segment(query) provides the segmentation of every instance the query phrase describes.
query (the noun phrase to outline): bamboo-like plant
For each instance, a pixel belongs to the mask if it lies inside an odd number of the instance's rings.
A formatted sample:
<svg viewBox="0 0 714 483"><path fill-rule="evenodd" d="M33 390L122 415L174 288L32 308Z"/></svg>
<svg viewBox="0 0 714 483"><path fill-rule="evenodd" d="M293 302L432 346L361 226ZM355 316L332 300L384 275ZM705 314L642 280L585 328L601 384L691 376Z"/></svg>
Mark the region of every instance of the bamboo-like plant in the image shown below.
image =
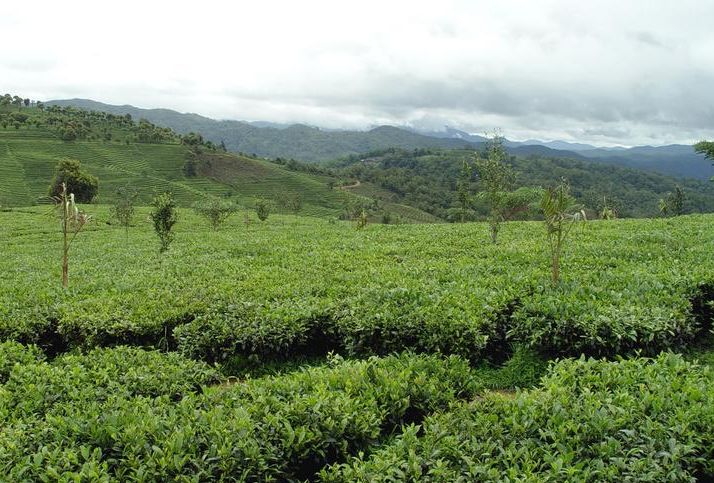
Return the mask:
<svg viewBox="0 0 714 483"><path fill-rule="evenodd" d="M60 194L51 198L55 201L60 218L63 237L62 281L63 288L68 288L68 272L69 252L72 244L76 237L82 230L91 217L79 209L76 204L74 194L67 192L66 184L62 182Z"/></svg>
<svg viewBox="0 0 714 483"><path fill-rule="evenodd" d="M543 215L547 233L551 265L551 280L553 285L557 285L560 279L561 261L566 240L576 222L586 220L586 214L570 194L570 187L564 179L557 186L543 191L540 206Z"/></svg>

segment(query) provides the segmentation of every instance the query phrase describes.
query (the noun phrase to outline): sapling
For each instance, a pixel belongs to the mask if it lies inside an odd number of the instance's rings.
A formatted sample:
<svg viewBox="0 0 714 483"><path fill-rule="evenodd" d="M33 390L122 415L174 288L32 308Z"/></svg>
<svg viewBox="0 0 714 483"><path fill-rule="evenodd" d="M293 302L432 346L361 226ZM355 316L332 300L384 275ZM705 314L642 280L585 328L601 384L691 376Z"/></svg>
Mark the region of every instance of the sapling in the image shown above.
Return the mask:
<svg viewBox="0 0 714 483"><path fill-rule="evenodd" d="M171 193L167 192L155 197L152 204L154 208L150 215L154 225L154 228L160 240L160 246L159 250L161 254L166 251L173 240L174 236L172 229L177 220L175 201Z"/></svg>
<svg viewBox="0 0 714 483"><path fill-rule="evenodd" d="M234 203L217 199L206 200L206 201L194 203L193 207L196 212L207 219L215 231L227 220L229 216L237 211L237 207Z"/></svg>
<svg viewBox="0 0 714 483"><path fill-rule="evenodd" d="M256 200L255 210L256 208L256 214L260 221L266 221L271 211L271 207L269 201L262 199Z"/></svg>
<svg viewBox="0 0 714 483"><path fill-rule="evenodd" d="M67 192L67 187L65 183L61 183L61 188L58 195L52 197L56 204L60 217L63 236L62 280L62 284L65 289L68 288L68 271L69 251L73 242L91 217L79 209L76 204L74 194Z"/></svg>
<svg viewBox="0 0 714 483"><path fill-rule="evenodd" d="M585 213L570 194L570 186L562 179L556 187L544 190L541 199L540 207L544 217L550 254L551 266L551 280L554 285L558 284L560 277L560 268L563 251L567 238L576 222L586 219Z"/></svg>
<svg viewBox="0 0 714 483"><path fill-rule="evenodd" d="M457 196L460 207L460 220L462 223L466 221L466 217L471 204L471 195L470 191L472 174L472 169L468 162L464 159L457 184Z"/></svg>
<svg viewBox="0 0 714 483"><path fill-rule="evenodd" d="M112 208L112 215L116 218L120 225L124 227L127 241L128 241L128 231L135 212L134 204L138 194L128 186L125 187L119 188L116 192L116 201Z"/></svg>
<svg viewBox="0 0 714 483"><path fill-rule="evenodd" d="M368 222L368 217L367 213L365 209L362 209L356 219L356 228L359 230L365 228Z"/></svg>
<svg viewBox="0 0 714 483"><path fill-rule="evenodd" d="M488 218L491 240L496 245L501 224L512 219L520 213L528 210L538 197L538 191L532 189L524 188L512 191L516 180L516 174L513 168L506 163L507 155L502 137L496 135L489 141L486 158L480 156L474 161L479 180L479 189L478 198L485 201L489 211Z"/></svg>

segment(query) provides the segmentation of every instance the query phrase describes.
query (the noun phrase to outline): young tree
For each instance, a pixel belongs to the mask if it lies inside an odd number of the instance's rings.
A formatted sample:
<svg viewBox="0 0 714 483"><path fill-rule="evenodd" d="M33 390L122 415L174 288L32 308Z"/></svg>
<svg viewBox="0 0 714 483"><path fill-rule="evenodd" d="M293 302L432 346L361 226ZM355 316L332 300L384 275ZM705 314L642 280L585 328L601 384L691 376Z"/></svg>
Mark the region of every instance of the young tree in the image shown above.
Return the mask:
<svg viewBox="0 0 714 483"><path fill-rule="evenodd" d="M68 193L67 186L64 182L58 195L53 197L57 207L60 218L63 238L62 277L62 284L65 289L68 288L68 269L69 251L73 242L91 217L78 209L75 203L75 199L74 194Z"/></svg>
<svg viewBox="0 0 714 483"><path fill-rule="evenodd" d="M570 186L562 179L557 186L543 191L541 199L540 206L544 219L547 234L551 265L551 280L554 285L559 284L561 261L566 240L576 222L586 219L584 211L575 203L575 199L570 194Z"/></svg>
<svg viewBox="0 0 714 483"><path fill-rule="evenodd" d="M468 162L464 159L457 184L457 194L458 200L461 210L461 223L465 222L467 213L471 204L471 189L472 169Z"/></svg>
<svg viewBox="0 0 714 483"><path fill-rule="evenodd" d="M678 185L677 185L674 192L668 192L665 198L659 200L659 204L658 204L660 213L665 217L670 216L679 216L684 214L684 207L685 195L683 189Z"/></svg>
<svg viewBox="0 0 714 483"><path fill-rule="evenodd" d="M506 164L507 154L503 143L504 139L500 136L495 135L488 143L486 157L478 156L475 162L476 168L478 174L480 191L478 197L486 202L489 211L488 220L492 242L497 244L501 223L511 220L518 213L528 210L537 197L539 192L533 190L523 189L512 192L516 176L515 172L511 166Z"/></svg>
<svg viewBox="0 0 714 483"><path fill-rule="evenodd" d="M368 223L368 217L366 209L362 209L359 214L356 218L356 228L359 230L365 228Z"/></svg>
<svg viewBox="0 0 714 483"><path fill-rule="evenodd" d="M98 192L98 179L94 176L81 170L81 165L80 161L71 159L64 159L59 162L55 170L55 175L49 188L49 197L56 197L61 196L62 186L64 183L68 192L73 193L77 202L82 203L87 203L91 202Z"/></svg>
<svg viewBox="0 0 714 483"><path fill-rule="evenodd" d="M134 204L138 195L139 194L128 186L120 188L116 190L116 200L112 208L112 213L119 223L119 224L125 228L126 238L128 242L128 231L135 211Z"/></svg>
<svg viewBox="0 0 714 483"><path fill-rule="evenodd" d="M197 164L194 158L190 156L185 162L183 166L183 172L186 177L197 177Z"/></svg>
<svg viewBox="0 0 714 483"><path fill-rule="evenodd" d="M156 196L153 200L153 209L150 215L154 225L154 228L160 240L160 253L166 252L174 237L172 230L177 220L177 214L175 201L170 191Z"/></svg>
<svg viewBox="0 0 714 483"><path fill-rule="evenodd" d="M256 201L255 208L256 214L260 221L266 221L271 211L271 207L269 202L264 199L260 199Z"/></svg>
<svg viewBox="0 0 714 483"><path fill-rule="evenodd" d="M214 230L218 230L219 226L225 222L229 216L237 211L237 207L234 203L213 198L212 199L194 203L193 207L196 212L207 219Z"/></svg>
<svg viewBox="0 0 714 483"><path fill-rule="evenodd" d="M678 184L675 188L674 192L669 195L669 199L668 203L672 216L680 216L684 214L684 209L685 195L683 189Z"/></svg>
<svg viewBox="0 0 714 483"><path fill-rule="evenodd" d="M604 196L603 199L602 204L598 213L599 217L604 220L612 220L617 218L617 211L613 204L608 201L607 197Z"/></svg>

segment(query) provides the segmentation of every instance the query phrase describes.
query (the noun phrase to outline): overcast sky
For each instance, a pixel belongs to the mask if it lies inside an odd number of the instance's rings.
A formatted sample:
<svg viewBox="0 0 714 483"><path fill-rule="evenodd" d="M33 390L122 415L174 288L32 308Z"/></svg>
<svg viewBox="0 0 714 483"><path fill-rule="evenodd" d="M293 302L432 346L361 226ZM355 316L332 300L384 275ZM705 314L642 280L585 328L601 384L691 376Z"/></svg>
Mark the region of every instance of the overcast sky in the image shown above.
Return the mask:
<svg viewBox="0 0 714 483"><path fill-rule="evenodd" d="M584 1L565 0L413 1L189 1L125 0L121 2L25 0L3 3L0 15L0 91L43 100L78 97L142 107L164 107L218 118L307 123L332 128L365 128L383 123L438 129L448 125L479 134L499 127L506 137L575 140L604 145L663 144L714 138L714 0L640 0Z"/></svg>

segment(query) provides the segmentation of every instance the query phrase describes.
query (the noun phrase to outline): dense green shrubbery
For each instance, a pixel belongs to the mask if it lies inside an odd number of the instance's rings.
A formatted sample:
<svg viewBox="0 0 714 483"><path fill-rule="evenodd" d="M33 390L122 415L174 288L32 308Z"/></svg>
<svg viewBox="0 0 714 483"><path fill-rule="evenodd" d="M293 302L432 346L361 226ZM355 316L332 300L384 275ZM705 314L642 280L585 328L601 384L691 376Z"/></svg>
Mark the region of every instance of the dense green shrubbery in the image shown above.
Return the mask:
<svg viewBox="0 0 714 483"><path fill-rule="evenodd" d="M413 422L436 410L446 408L457 399L471 397L478 387L468 366L462 359L406 356L355 362L333 360L332 367L307 369L292 374L205 389L202 395L187 393L176 403L167 394L153 398L126 391L107 391L103 401L87 397L65 400L60 411L32 416L28 411L20 411L20 388L7 387L10 393L0 410L26 416L9 421L0 428L0 473L11 479L72 478L166 481L181 478L203 481L217 479L273 481L309 477L327 463L342 460L378 441L405 422ZM90 382L74 379L72 370L64 370L67 389L82 391Z"/></svg>
<svg viewBox="0 0 714 483"><path fill-rule="evenodd" d="M237 354L264 357L285 357L313 353L326 353L330 350L338 348L332 340L327 323L327 309L306 299L295 303L247 303L211 308L188 323L178 326L174 331L179 350L185 355L212 360L221 360Z"/></svg>
<svg viewBox="0 0 714 483"><path fill-rule="evenodd" d="M6 391L0 398L0 405L6 409L5 417L9 420L32 415L49 415L57 406L61 411L68 404L100 403L111 398L141 396L153 397L164 395L172 399L177 399L188 393L199 390L205 384L219 382L222 378L217 370L201 362L186 359L176 354L164 354L157 352L125 347L109 349L97 349L85 355L64 355L50 362L31 362L27 360L32 353L26 353L25 363L16 365L3 387Z"/></svg>
<svg viewBox="0 0 714 483"><path fill-rule="evenodd" d="M422 352L455 353L472 360L505 358L510 343L518 343L556 354L616 354L637 350L654 351L683 344L711 326L692 302L703 296L711 298L712 264L707 248L714 240L708 217L683 217L676 220L653 220L590 222L580 227L566 258L561 285L550 287L542 226L523 222L508 227L497 247L482 243L487 227L477 224L453 226L378 226L359 234L347 227L303 219L286 227L279 217L274 225L209 233L205 228L184 232L159 264L151 248L147 226L137 232L131 246L112 246L112 258L105 257L108 244L117 242L112 228L99 222L86 231L71 294L56 290L53 275L44 268L51 259L46 246L46 226L17 225L18 242L8 244L8 256L0 261L0 339L36 344L51 351L123 344L176 348L193 357L220 360L236 355L267 357L322 353L333 349L352 355L385 354L406 349ZM2 217L29 217L22 213L4 213ZM197 222L188 212L186 227Z"/></svg>
<svg viewBox="0 0 714 483"><path fill-rule="evenodd" d="M714 476L714 375L710 370L687 363L680 356L665 354L654 360L634 359L615 363L585 359L565 361L556 364L544 380L542 389L518 394L514 397L493 395L449 413L428 418L420 432L420 426L411 426L392 444L366 458L359 458L322 472L323 481L686 481Z"/></svg>
<svg viewBox="0 0 714 483"><path fill-rule="evenodd" d="M19 365L30 364L42 360L44 356L38 347L34 346L26 346L13 341L0 342L0 384L5 383L9 376L11 371L16 364Z"/></svg>
<svg viewBox="0 0 714 483"><path fill-rule="evenodd" d="M64 159L59 162L55 169L55 174L49 188L49 196L55 198L61 196L63 183L65 184L67 192L74 195L77 203L90 203L97 195L99 183L98 178L86 172L82 171L80 161L72 159Z"/></svg>

